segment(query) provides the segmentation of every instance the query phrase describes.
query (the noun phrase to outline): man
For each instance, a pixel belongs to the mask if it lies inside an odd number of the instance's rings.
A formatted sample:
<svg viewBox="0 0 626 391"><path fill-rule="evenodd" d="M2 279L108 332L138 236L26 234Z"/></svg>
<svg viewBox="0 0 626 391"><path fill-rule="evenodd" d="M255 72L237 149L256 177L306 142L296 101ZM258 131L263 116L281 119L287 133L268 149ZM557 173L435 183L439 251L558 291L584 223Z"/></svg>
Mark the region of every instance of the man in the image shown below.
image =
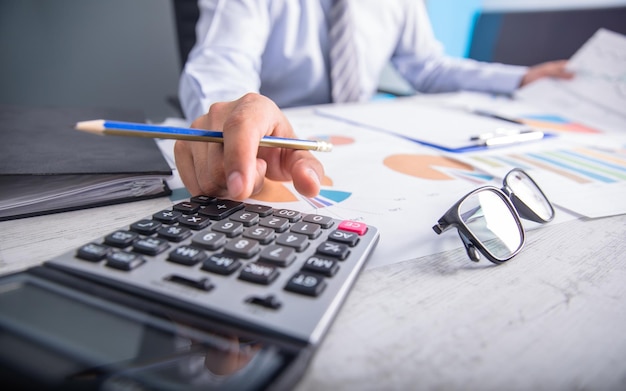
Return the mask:
<svg viewBox="0 0 626 391"><path fill-rule="evenodd" d="M183 181L192 194L207 194L236 199L244 199L260 190L266 177L275 180L292 180L297 191L306 196L317 195L324 168L309 152L271 148L258 148L258 141L264 136L295 137L295 133L279 108L332 102L331 67L331 19L338 13L331 8L337 0L199 0L201 15L196 29L197 43L191 52L180 81L180 98L187 118L196 118L192 127L224 131L224 145L178 141L175 148L176 162ZM419 0L349 0L356 64L350 68L357 80L358 90L353 100L366 101L374 94L383 67L390 62L417 91L426 93L469 90L509 94L519 87L545 76L568 78L564 61L546 63L529 68L445 57L440 43L435 39L423 2Z"/></svg>

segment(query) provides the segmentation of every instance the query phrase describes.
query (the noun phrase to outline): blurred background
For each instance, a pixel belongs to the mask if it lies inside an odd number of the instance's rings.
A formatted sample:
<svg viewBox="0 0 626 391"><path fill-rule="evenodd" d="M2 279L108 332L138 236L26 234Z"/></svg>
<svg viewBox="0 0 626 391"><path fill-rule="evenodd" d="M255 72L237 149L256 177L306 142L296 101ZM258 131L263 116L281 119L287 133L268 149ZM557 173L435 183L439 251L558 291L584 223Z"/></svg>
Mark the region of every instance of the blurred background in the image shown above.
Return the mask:
<svg viewBox="0 0 626 391"><path fill-rule="evenodd" d="M158 122L168 117L180 116L173 103L177 93L178 75L182 66L178 30L182 17L176 3L190 3L183 0L0 0L0 103L54 106L93 106L137 108L143 110L149 120ZM562 56L574 50L596 30L598 24L610 26L618 21L624 27L626 0L426 0L436 35L450 55L488 60L504 59L520 63L536 61L529 54ZM411 92L389 68L381 77L381 89L402 94ZM535 45L534 38L544 41L548 36L561 40L554 43L562 52L546 46L545 53L525 50L519 45Z"/></svg>

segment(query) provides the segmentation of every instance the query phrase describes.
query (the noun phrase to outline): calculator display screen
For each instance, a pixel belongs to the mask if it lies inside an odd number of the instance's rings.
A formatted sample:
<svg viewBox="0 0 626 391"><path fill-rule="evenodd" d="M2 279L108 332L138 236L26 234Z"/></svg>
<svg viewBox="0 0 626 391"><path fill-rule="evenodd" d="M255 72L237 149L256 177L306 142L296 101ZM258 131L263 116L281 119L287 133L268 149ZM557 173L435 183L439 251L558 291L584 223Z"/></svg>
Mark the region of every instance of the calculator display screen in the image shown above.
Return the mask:
<svg viewBox="0 0 626 391"><path fill-rule="evenodd" d="M108 382L135 381L143 385L182 387L186 389L251 389L267 383L287 362L289 355L274 346L268 346L256 340L198 330L165 318L157 318L131 308L123 306L43 280L20 278L0 284L0 376L4 375L4 367L9 366L30 375L35 374L41 381L53 384L96 378L104 379Z"/></svg>

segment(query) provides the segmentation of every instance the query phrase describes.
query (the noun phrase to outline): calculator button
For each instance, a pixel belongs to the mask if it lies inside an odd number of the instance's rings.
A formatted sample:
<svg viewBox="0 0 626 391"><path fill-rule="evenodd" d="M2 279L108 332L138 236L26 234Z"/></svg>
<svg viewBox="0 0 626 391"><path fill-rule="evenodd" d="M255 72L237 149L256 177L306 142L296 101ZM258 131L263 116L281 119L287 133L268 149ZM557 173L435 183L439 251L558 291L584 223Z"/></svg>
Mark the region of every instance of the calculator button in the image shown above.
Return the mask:
<svg viewBox="0 0 626 391"><path fill-rule="evenodd" d="M141 220L131 224L130 229L141 234L146 235L151 235L155 233L162 225L161 223L155 220L149 220Z"/></svg>
<svg viewBox="0 0 626 391"><path fill-rule="evenodd" d="M240 273L239 278L240 279L251 282L260 284L267 285L274 281L278 277L279 273L276 267L252 262L254 263L248 263Z"/></svg>
<svg viewBox="0 0 626 391"><path fill-rule="evenodd" d="M276 245L269 245L263 249L259 255L259 260L271 263L283 267L289 266L296 258L295 253L295 249L289 247L285 247Z"/></svg>
<svg viewBox="0 0 626 391"><path fill-rule="evenodd" d="M296 251L300 252L308 247L309 243L307 236L290 232L286 232L278 237L276 240L276 244L291 247L295 249Z"/></svg>
<svg viewBox="0 0 626 391"><path fill-rule="evenodd" d="M328 239L337 242L344 243L353 248L359 241L359 237L356 233L339 230L335 230L329 235Z"/></svg>
<svg viewBox="0 0 626 391"><path fill-rule="evenodd" d="M90 243L78 248L76 256L84 260L95 262L101 261L107 256L111 249L111 248L105 245L93 243Z"/></svg>
<svg viewBox="0 0 626 391"><path fill-rule="evenodd" d="M304 222L299 222L294 224L291 228L291 232L307 235L306 236L310 239L315 239L321 234L322 230L320 225L314 223Z"/></svg>
<svg viewBox="0 0 626 391"><path fill-rule="evenodd" d="M214 224L211 228L214 231L224 233L228 237L234 237L240 235L243 231L243 224L237 222L227 221L223 221Z"/></svg>
<svg viewBox="0 0 626 391"><path fill-rule="evenodd" d="M204 195L200 195L192 197L191 197L190 201L201 205L207 205L215 201L216 197Z"/></svg>
<svg viewBox="0 0 626 391"><path fill-rule="evenodd" d="M323 291L326 286L325 280L321 276L313 274L298 272L289 280L284 289L293 292L311 296L317 296Z"/></svg>
<svg viewBox="0 0 626 391"><path fill-rule="evenodd" d="M196 235L192 240L193 244L197 245L209 250L215 250L221 247L226 243L227 239L225 234L216 232L201 232Z"/></svg>
<svg viewBox="0 0 626 391"><path fill-rule="evenodd" d="M289 226L289 220L285 218L278 217L272 216L268 216L261 219L259 225L266 227L271 228L275 230L275 232L284 232Z"/></svg>
<svg viewBox="0 0 626 391"><path fill-rule="evenodd" d="M133 250L144 254L151 255L156 255L166 250L170 246L166 240L158 238L146 237L148 238L142 238L138 240L133 243Z"/></svg>
<svg viewBox="0 0 626 391"><path fill-rule="evenodd" d="M327 257L317 256L312 256L307 259L303 266L301 270L305 270L321 274L328 277L331 277L335 275L339 268L336 260Z"/></svg>
<svg viewBox="0 0 626 391"><path fill-rule="evenodd" d="M311 215L306 215L303 219L304 222L314 223L319 225L324 229L331 228L334 224L334 223L333 219L327 216L325 216L310 214Z"/></svg>
<svg viewBox="0 0 626 391"><path fill-rule="evenodd" d="M230 275L240 267L242 263L235 257L230 255L224 254L212 254L208 259L203 262L202 269L211 272L223 275Z"/></svg>
<svg viewBox="0 0 626 391"><path fill-rule="evenodd" d="M328 241L320 244L317 248L317 253L320 254L330 256L341 260L345 259L348 255L350 251L348 246L344 244L340 243L328 242Z"/></svg>
<svg viewBox="0 0 626 391"><path fill-rule="evenodd" d="M224 248L224 251L235 255L242 258L248 259L252 257L257 254L260 250L260 246L258 242L251 239L241 238L231 240Z"/></svg>
<svg viewBox="0 0 626 391"><path fill-rule="evenodd" d="M207 216L193 215L185 215L187 216L182 216L178 218L178 222L183 225L188 227L194 230L198 230L203 229L209 226L211 221Z"/></svg>
<svg viewBox="0 0 626 391"><path fill-rule="evenodd" d="M361 236L365 234L367 231L367 226L366 224L354 221L344 220L339 224L338 229L351 232L354 232Z"/></svg>
<svg viewBox="0 0 626 391"><path fill-rule="evenodd" d="M297 211L293 210L285 209L281 209L274 211L274 216L280 217L288 219L291 223L299 221L302 217L301 213Z"/></svg>
<svg viewBox="0 0 626 391"><path fill-rule="evenodd" d="M253 304L272 309L279 309L283 304L273 295L268 295L264 297L260 296L251 296L246 299L245 302Z"/></svg>
<svg viewBox="0 0 626 391"><path fill-rule="evenodd" d="M193 246L184 245L178 247L169 253L168 260L175 263L191 266L203 261L207 258L207 254L201 249Z"/></svg>
<svg viewBox="0 0 626 391"><path fill-rule="evenodd" d="M252 226L258 224L259 220L259 214L251 212L244 210L242 210L235 213L229 217L230 220L235 221L242 223L246 227Z"/></svg>
<svg viewBox="0 0 626 391"><path fill-rule="evenodd" d="M140 255L124 251L116 251L107 255L107 259L106 266L121 270L128 271L132 270L142 265L145 261Z"/></svg>
<svg viewBox="0 0 626 391"><path fill-rule="evenodd" d="M274 240L275 236L275 230L265 227L261 227L257 226L255 227L251 227L245 230L242 237L245 237L257 240L259 243L264 245L270 243Z"/></svg>
<svg viewBox="0 0 626 391"><path fill-rule="evenodd" d="M213 287L209 279L205 277L198 279L194 279L179 275L173 274L166 277L165 276L165 280L178 284L179 284L200 290L205 291L210 291Z"/></svg>
<svg viewBox="0 0 626 391"><path fill-rule="evenodd" d="M123 230L119 230L110 234L105 237L104 242L109 245L120 248L129 247L133 242L133 241L139 237L138 233Z"/></svg>
<svg viewBox="0 0 626 391"><path fill-rule="evenodd" d="M268 216L272 214L274 210L273 208L267 205L249 204L245 206L245 210L251 212L257 213L259 216L264 217Z"/></svg>
<svg viewBox="0 0 626 391"><path fill-rule="evenodd" d="M205 206L199 210L199 213L208 216L214 220L221 220L227 217L233 213L243 208L245 206L242 202L230 200L217 199L215 202Z"/></svg>
<svg viewBox="0 0 626 391"><path fill-rule="evenodd" d="M165 224L174 224L181 215L182 217L182 213L174 210L163 210L161 211L156 213L152 215L152 218Z"/></svg>
<svg viewBox="0 0 626 391"><path fill-rule="evenodd" d="M190 229L184 227L171 225L173 226L167 226L160 228L157 232L158 235L172 242L180 242L185 239L191 235Z"/></svg>
<svg viewBox="0 0 626 391"><path fill-rule="evenodd" d="M173 205L173 209L180 212L184 214L192 214L197 212L200 207L200 203L190 202L183 202Z"/></svg>

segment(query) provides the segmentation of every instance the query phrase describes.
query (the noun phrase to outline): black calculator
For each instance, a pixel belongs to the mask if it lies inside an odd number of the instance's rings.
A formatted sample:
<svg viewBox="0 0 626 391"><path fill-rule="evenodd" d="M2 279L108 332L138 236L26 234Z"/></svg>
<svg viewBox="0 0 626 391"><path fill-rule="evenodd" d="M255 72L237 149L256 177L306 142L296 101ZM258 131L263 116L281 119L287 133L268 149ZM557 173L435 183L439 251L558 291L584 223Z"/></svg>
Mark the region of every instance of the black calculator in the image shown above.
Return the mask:
<svg viewBox="0 0 626 391"><path fill-rule="evenodd" d="M359 221L340 220L326 216L206 196L197 196L134 222L34 268L0 278L0 383L35 389L144 390L222 390L290 389L296 384L378 241L378 229Z"/></svg>

